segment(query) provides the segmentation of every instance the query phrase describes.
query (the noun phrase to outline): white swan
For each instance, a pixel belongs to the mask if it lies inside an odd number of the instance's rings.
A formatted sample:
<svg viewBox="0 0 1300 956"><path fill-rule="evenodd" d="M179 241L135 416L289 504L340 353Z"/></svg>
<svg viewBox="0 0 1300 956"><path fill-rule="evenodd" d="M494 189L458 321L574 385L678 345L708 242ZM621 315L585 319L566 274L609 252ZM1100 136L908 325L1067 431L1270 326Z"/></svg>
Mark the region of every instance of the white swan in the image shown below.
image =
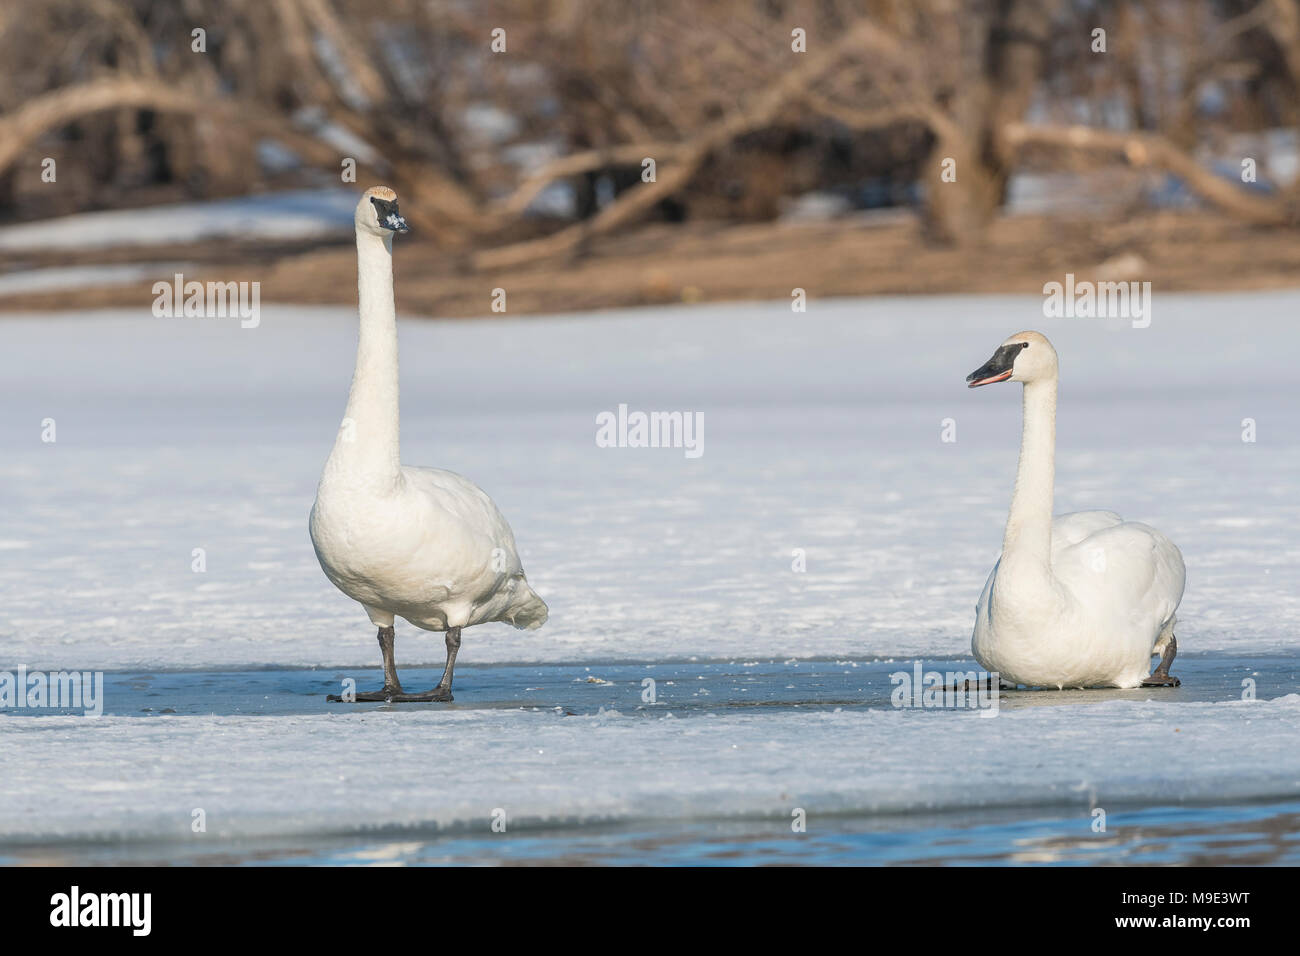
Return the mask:
<svg viewBox="0 0 1300 956"><path fill-rule="evenodd" d="M1042 687L1137 686L1178 686L1180 681L1168 673L1176 652L1175 614L1185 587L1185 565L1179 549L1157 530L1106 511L1076 512L1052 519L1058 362L1054 348L1043 334L1027 330L1009 337L986 364L966 378L970 388L1005 381L1023 382L1023 431L1017 477L1000 558L992 570L977 605L971 649L982 667L1011 683ZM1159 667L1148 676L1154 654L1162 655Z"/></svg>
<svg viewBox="0 0 1300 956"><path fill-rule="evenodd" d="M548 608L526 581L510 526L487 494L467 479L447 471L401 465L399 455L398 353L392 267L392 233L408 231L392 189L375 186L365 192L356 209L360 330L356 363L345 418L322 475L310 519L310 533L317 557L328 579L345 594L362 604L378 631L384 666L384 687L379 691L354 695L358 701L450 701L453 673L462 627L500 620L521 628L538 628L547 620ZM446 631L446 667L438 686L422 694L403 693L393 655L395 615L425 630Z"/></svg>

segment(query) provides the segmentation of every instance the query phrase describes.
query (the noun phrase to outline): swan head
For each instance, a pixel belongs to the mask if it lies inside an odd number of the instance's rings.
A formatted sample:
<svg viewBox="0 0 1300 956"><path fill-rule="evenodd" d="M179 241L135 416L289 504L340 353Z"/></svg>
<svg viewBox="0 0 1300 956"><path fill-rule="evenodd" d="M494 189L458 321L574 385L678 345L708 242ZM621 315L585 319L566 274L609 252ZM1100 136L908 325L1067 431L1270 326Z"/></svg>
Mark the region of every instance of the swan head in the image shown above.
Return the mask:
<svg viewBox="0 0 1300 956"><path fill-rule="evenodd" d="M1012 335L1004 341L985 364L966 377L969 388L1006 381L1028 383L1056 377L1058 366L1057 354L1050 342L1044 335L1035 331L1024 331Z"/></svg>
<svg viewBox="0 0 1300 956"><path fill-rule="evenodd" d="M405 233L409 231L409 227L405 219L399 213L397 196L394 190L385 186L375 186L366 190L357 206L354 219L357 231L384 237L396 232Z"/></svg>

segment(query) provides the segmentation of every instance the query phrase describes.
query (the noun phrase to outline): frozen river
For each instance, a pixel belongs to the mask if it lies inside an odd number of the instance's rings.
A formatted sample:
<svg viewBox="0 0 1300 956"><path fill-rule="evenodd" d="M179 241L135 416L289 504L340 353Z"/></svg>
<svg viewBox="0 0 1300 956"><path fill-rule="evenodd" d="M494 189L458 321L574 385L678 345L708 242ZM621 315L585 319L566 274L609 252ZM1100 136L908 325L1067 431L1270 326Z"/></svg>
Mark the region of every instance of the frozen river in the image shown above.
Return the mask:
<svg viewBox="0 0 1300 956"><path fill-rule="evenodd" d="M306 516L346 398L356 333L350 310L264 306L260 326L115 313L0 319L0 669L105 671L104 717L0 711L0 859L392 861L892 862L993 859L1190 861L1218 852L1241 862L1296 860L1293 823L1300 794L1300 573L1300 419L1297 414L1300 294L1157 296L1150 329L1042 316L1039 298L958 298L813 301L806 315L769 303L541 319L402 323L403 460L464 472L491 493L513 525L530 581L551 605L550 623L534 633L487 625L465 632L453 706L326 705L345 677L377 684L378 647L364 614L323 579L306 534ZM1062 355L1056 511L1104 507L1160 527L1182 548L1188 565L1175 690L1004 694L997 715L892 708L889 673L910 668L962 669L977 595L999 548L1019 437L1019 389L965 390L964 378L1011 331L1041 328ZM596 447L596 415L619 407L703 414L703 452ZM432 685L442 661L441 639L398 622L397 657L407 687ZM806 812L807 832L791 833L793 811Z"/></svg>

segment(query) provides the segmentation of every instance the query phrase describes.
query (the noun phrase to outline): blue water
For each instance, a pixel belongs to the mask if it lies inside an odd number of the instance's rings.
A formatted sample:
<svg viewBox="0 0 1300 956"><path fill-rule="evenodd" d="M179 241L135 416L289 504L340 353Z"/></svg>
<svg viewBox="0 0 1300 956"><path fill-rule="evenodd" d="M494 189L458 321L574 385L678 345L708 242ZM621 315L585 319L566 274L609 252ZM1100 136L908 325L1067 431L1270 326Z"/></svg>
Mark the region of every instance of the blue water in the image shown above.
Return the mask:
<svg viewBox="0 0 1300 956"><path fill-rule="evenodd" d="M501 834L486 832L439 834L422 831L270 841L231 841L197 851L190 844L107 844L76 847L13 847L0 851L0 865L57 861L96 865L1008 865L1300 865L1300 801L1216 807L1152 807L1114 810L1107 815L1105 832L1094 832L1088 813L1013 811L862 817L812 818L805 833L795 834L788 819L726 822L710 821L551 828Z"/></svg>
<svg viewBox="0 0 1300 956"><path fill-rule="evenodd" d="M680 715L761 708L768 712L796 709L890 708L893 672L912 673L914 661L908 660L864 660L603 662L461 666L456 675L453 704L327 704L326 695L341 693L345 678L355 679L358 690L375 689L383 683L380 668L267 669L232 671L160 671L104 672L104 714L109 716L310 714L337 711L340 707L403 710L414 708L561 708L574 714L594 714L602 708L659 716L663 712L642 705L643 679L654 678L658 700ZM1141 688L1129 690L1003 691L998 706L1010 708L1103 702L1116 699L1194 702L1240 700L1242 674L1253 675L1256 696L1265 699L1300 692L1300 660L1279 656L1234 657L1180 654L1173 670L1184 682L1180 688ZM443 668L403 667L401 675L404 688L424 690L437 684ZM922 662L925 671L971 671L979 666L972 660L934 658ZM0 717L38 716L82 711L20 708L0 710Z"/></svg>

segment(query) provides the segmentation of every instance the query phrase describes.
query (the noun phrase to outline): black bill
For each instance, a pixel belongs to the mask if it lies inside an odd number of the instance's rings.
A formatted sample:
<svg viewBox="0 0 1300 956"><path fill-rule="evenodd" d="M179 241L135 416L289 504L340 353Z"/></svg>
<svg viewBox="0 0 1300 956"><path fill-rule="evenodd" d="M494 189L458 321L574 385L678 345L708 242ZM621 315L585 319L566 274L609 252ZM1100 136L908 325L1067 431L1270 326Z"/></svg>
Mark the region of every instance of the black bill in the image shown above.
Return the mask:
<svg viewBox="0 0 1300 956"><path fill-rule="evenodd" d="M1008 380L1013 372L1014 360L1021 350L1028 347L1028 343L1021 342L1001 346L985 364L967 376L966 380L970 388Z"/></svg>
<svg viewBox="0 0 1300 956"><path fill-rule="evenodd" d="M387 201L372 197L371 201L375 208L378 221L381 226L392 231L404 233L409 232L409 227L405 219L400 215L397 201Z"/></svg>

